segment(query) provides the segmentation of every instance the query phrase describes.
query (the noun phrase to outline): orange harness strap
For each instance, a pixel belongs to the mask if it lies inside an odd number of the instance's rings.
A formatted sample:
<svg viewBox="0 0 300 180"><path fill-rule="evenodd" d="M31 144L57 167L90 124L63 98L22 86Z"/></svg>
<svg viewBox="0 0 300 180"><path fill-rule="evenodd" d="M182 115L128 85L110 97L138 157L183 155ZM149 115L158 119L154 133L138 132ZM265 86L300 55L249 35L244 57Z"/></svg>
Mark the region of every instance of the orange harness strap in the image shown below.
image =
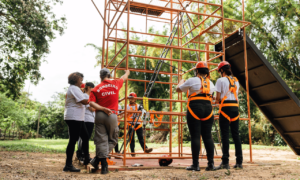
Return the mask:
<svg viewBox="0 0 300 180"><path fill-rule="evenodd" d="M131 116L133 116L133 113L128 113L127 118L129 121L129 122L133 122L133 119L132 121ZM138 107L136 103L135 105L135 109L133 109L137 111L138 109ZM132 106L128 105L131 111L133 111L133 110ZM137 120L141 122L141 119Z"/></svg>
<svg viewBox="0 0 300 180"><path fill-rule="evenodd" d="M134 128L134 129L135 131L141 128L142 127L142 123L140 124L135 128L134 127L134 125L129 123L128 122L128 127L131 127Z"/></svg>
<svg viewBox="0 0 300 180"><path fill-rule="evenodd" d="M203 121L207 120L211 118L213 114L213 111L210 112L212 113L208 116L204 118L199 118L192 110L189 105L190 101L197 100L206 100L211 102L212 100L209 94L210 92L210 82L208 78L204 77L200 77L202 86L198 92L195 92L189 96L189 90L187 93L188 98L187 107L190 113L195 119ZM204 94L206 95L205 97L195 96L199 94Z"/></svg>
<svg viewBox="0 0 300 180"><path fill-rule="evenodd" d="M239 104L237 103L225 103L224 105L224 102L227 98L227 94L229 93L233 93L235 97L236 101L238 101L237 94L236 92L237 88L235 84L235 82L239 82L238 81L236 77L232 77L226 76L229 81L230 85L229 84L229 89L223 98L220 105L219 106L219 113L223 115L228 121L229 119L229 122L236 121L239 117L240 115L237 116L233 118L231 118L224 112L222 110L223 107L239 107Z"/></svg>

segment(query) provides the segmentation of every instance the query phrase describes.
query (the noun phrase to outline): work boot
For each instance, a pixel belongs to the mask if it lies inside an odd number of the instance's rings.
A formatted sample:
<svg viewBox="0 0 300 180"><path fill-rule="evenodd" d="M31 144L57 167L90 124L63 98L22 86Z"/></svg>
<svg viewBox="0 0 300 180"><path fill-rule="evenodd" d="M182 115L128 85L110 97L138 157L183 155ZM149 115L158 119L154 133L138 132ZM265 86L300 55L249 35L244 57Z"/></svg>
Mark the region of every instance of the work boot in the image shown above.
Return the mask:
<svg viewBox="0 0 300 180"><path fill-rule="evenodd" d="M235 164L233 168L236 169L243 169L243 168L242 164L238 164L237 162L236 166Z"/></svg>
<svg viewBox="0 0 300 180"><path fill-rule="evenodd" d="M63 169L64 172L80 172L80 169L75 168L72 164L70 165L65 165L65 167Z"/></svg>
<svg viewBox="0 0 300 180"><path fill-rule="evenodd" d="M153 151L153 148L146 148L145 151L147 153L149 153Z"/></svg>
<svg viewBox="0 0 300 180"><path fill-rule="evenodd" d="M107 158L101 158L101 174L108 174L109 173L108 169L108 165L106 159Z"/></svg>
<svg viewBox="0 0 300 180"><path fill-rule="evenodd" d="M90 163L96 170L99 169L99 157L98 159L96 155L90 162Z"/></svg>
<svg viewBox="0 0 300 180"><path fill-rule="evenodd" d="M190 167L189 165L186 169L186 170L199 171L200 171L200 169L199 165L196 166L192 165Z"/></svg>
<svg viewBox="0 0 300 180"><path fill-rule="evenodd" d="M208 171L215 171L216 169L213 163L212 164L208 164L208 165L205 170Z"/></svg>
<svg viewBox="0 0 300 180"><path fill-rule="evenodd" d="M223 164L223 161L216 169L216 170L223 169L230 169L230 168L229 164Z"/></svg>

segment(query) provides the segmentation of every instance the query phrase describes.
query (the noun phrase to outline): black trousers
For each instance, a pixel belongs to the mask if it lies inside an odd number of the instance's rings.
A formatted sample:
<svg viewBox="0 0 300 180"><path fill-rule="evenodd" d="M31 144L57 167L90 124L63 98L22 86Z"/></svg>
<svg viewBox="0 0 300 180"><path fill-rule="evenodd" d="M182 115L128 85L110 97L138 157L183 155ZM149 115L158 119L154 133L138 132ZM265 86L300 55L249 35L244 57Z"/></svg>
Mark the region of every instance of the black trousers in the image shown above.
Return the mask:
<svg viewBox="0 0 300 180"><path fill-rule="evenodd" d="M222 160L223 164L228 164L229 162L229 126L230 128L233 140L235 145L235 149L236 163L241 164L242 164L243 160L242 149L241 142L239 134L239 119L235 121L229 122L221 113L220 116L219 121L221 133L222 147L223 153ZM231 118L237 117L239 113L238 111L238 107L223 107L221 110ZM236 101L225 101L225 103L236 103Z"/></svg>
<svg viewBox="0 0 300 180"><path fill-rule="evenodd" d="M88 139L90 139L94 128L94 123L90 122L84 122L84 127L85 125L88 135ZM84 157L83 151L82 148L82 140L79 136L78 142L78 146L77 155L78 159L80 157Z"/></svg>
<svg viewBox="0 0 300 180"><path fill-rule="evenodd" d="M66 161L66 165L72 165L72 160L75 148L76 142L80 136L82 140L82 149L85 155L88 155L89 153L89 142L88 133L83 121L67 120L64 121L68 124L69 138L69 142L67 146L66 153L67 157Z"/></svg>
<svg viewBox="0 0 300 180"><path fill-rule="evenodd" d="M139 142L143 150L144 150L144 143L143 133L143 129L142 127L136 130L136 131L132 128L130 128L128 132L129 132L129 135L133 130L132 139L130 143L130 146L131 152L135 152L135 132L136 132ZM139 124L136 124L135 127L136 128ZM146 146L145 146L146 149L148 147Z"/></svg>
<svg viewBox="0 0 300 180"><path fill-rule="evenodd" d="M187 120L187 124L190 132L191 138L191 146L193 162L194 167L199 165L200 140L201 135L206 149L207 155L208 164L213 164L214 162L214 146L211 133L213 123L214 119L214 116L207 120L203 121L195 119L190 113L188 110L186 116ZM195 114L200 118L205 118L209 116L212 110L212 107L209 101L205 101L199 100L201 101L191 101L190 103L190 107Z"/></svg>

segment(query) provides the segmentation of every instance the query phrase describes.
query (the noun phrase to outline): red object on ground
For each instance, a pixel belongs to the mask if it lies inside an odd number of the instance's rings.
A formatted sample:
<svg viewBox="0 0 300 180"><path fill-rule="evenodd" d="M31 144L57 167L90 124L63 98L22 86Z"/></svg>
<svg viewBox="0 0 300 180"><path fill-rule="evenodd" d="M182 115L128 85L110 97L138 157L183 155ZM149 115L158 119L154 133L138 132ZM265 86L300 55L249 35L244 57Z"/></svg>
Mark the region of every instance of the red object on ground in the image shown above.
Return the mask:
<svg viewBox="0 0 300 180"><path fill-rule="evenodd" d="M162 166L166 166L170 165L173 161L173 159L167 157L171 157L168 155L162 155L162 157L166 157L166 159L159 159L159 165Z"/></svg>

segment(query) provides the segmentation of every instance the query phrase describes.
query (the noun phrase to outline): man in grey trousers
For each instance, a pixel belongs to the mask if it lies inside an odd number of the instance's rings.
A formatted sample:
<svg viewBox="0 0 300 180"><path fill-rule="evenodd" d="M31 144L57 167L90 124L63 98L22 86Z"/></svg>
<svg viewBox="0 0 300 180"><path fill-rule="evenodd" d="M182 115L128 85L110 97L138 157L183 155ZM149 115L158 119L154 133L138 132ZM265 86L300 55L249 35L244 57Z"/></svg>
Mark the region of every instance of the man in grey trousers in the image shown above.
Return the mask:
<svg viewBox="0 0 300 180"><path fill-rule="evenodd" d="M127 80L130 73L130 71L126 70L124 75L119 79L110 79L110 71L104 67L100 72L101 83L98 85L91 91L89 101L90 106L96 109L95 126L95 131L94 142L96 146L96 155L90 163L94 166L95 169L99 169L98 165L101 161L101 174L108 174L108 165L106 159L108 155L116 145L118 141L119 130L118 125L118 120L117 116L118 112L118 107L119 91L123 84L123 82Z"/></svg>

